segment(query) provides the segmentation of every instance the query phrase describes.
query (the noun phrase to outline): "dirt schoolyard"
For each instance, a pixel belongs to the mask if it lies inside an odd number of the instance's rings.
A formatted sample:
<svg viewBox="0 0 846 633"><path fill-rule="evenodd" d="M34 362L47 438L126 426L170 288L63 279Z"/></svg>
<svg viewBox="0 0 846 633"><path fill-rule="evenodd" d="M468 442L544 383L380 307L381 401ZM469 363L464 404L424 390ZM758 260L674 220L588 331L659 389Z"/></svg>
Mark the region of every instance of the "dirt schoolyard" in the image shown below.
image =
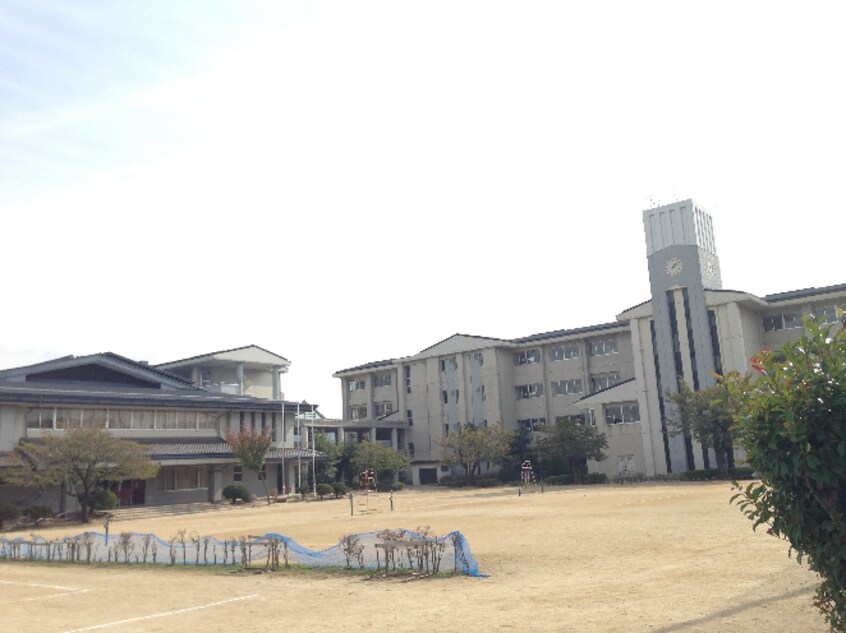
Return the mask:
<svg viewBox="0 0 846 633"><path fill-rule="evenodd" d="M390 511L388 495L379 495L378 511L351 517L348 499L266 505L147 520L112 521L111 532L152 532L167 540L181 529L221 537L279 532L312 549L323 549L356 532L428 526L438 536L456 530L463 532L486 578L452 577L403 582L329 573L233 573L175 568L162 569L11 562L0 562L0 630L39 633L98 631L142 632L387 631L393 633L434 631L675 632L827 632L827 627L811 604L817 576L787 557L788 544L758 530L729 502L732 487L724 483L657 483L620 486L548 487L544 493L517 496L516 489L446 490L435 488L394 493L394 511ZM81 533L80 526L39 530L47 538ZM102 531L102 525L94 522L88 529Z"/></svg>

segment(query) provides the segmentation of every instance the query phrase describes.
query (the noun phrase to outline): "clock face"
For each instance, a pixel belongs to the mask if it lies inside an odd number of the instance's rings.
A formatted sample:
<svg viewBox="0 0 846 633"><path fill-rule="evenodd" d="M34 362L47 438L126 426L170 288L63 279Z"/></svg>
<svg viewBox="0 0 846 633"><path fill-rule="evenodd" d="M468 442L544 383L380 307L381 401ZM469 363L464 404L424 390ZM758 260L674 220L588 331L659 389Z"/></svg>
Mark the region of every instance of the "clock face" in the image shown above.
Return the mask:
<svg viewBox="0 0 846 633"><path fill-rule="evenodd" d="M717 270L716 264L713 259L709 259L707 263L707 271L712 277L716 274L716 270Z"/></svg>
<svg viewBox="0 0 846 633"><path fill-rule="evenodd" d="M678 257L673 257L668 259L665 263L665 273L669 276L674 277L678 275L682 272L684 267L683 263Z"/></svg>

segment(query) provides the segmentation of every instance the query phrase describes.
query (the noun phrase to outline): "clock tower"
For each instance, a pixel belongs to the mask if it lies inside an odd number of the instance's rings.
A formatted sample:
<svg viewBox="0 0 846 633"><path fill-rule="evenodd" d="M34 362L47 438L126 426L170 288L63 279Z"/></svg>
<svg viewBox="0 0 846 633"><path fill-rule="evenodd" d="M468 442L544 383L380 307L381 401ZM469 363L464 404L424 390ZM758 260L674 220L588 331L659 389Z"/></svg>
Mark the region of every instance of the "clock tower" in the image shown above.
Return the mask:
<svg viewBox="0 0 846 633"><path fill-rule="evenodd" d="M713 372L721 372L717 349L715 316L706 306L705 289L721 289L719 261L716 251L711 215L694 201L690 199L643 211L653 312L652 343L663 429L669 405L664 394L679 391L680 381L685 381L694 391L714 384ZM672 437L665 434L665 454L668 472L677 472L710 466L709 454L689 437L681 434Z"/></svg>

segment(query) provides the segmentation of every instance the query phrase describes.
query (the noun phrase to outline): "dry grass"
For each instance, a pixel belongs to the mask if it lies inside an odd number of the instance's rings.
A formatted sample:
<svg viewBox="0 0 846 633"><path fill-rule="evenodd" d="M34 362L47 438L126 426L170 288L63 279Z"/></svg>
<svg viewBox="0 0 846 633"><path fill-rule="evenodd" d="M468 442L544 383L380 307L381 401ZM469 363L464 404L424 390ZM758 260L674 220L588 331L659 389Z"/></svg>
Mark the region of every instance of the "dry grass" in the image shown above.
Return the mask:
<svg viewBox="0 0 846 633"><path fill-rule="evenodd" d="M0 622L3 630L46 633L84 630L134 632L295 631L533 631L768 632L821 632L828 629L811 605L816 576L787 557L787 544L765 534L752 532L751 525L729 501L731 486L721 483L548 488L546 493L517 497L513 489L468 491L436 489L395 493L395 512L389 512L387 495L380 496L381 512L350 517L348 500L250 507L233 511L141 521L112 522L111 531L155 532L165 539L182 529L221 537L280 532L315 550L331 546L346 534L391 528L429 526L435 534L463 531L487 578L437 578L408 583L363 581L362 576L334 576L330 574L259 574L193 573L187 570L5 563L0 566ZM43 531L49 537L80 532L76 527Z"/></svg>

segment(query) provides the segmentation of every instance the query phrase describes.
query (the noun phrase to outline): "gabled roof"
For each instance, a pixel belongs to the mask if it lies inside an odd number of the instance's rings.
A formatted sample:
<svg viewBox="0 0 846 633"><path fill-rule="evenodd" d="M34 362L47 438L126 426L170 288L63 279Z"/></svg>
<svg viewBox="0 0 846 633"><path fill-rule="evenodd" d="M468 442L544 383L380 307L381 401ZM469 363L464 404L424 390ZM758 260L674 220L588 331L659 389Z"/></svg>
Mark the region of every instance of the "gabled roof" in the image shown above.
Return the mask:
<svg viewBox="0 0 846 633"><path fill-rule="evenodd" d="M166 371L130 359L111 352L104 352L83 356L67 356L26 366L0 370L0 380L12 382L58 382L101 385L108 384L164 389L193 389L190 381Z"/></svg>
<svg viewBox="0 0 846 633"><path fill-rule="evenodd" d="M613 329L624 329L629 326L627 323L617 322L607 323L571 329L558 330L554 331L530 335L526 337L511 340L512 343L521 344L555 338L570 336L576 336L594 333L598 333Z"/></svg>
<svg viewBox="0 0 846 633"><path fill-rule="evenodd" d="M256 345L247 345L241 347L218 351L162 363L156 367L167 368L172 368L202 364L227 363L244 363L248 365L265 366L279 366L286 369L291 363L288 359Z"/></svg>
<svg viewBox="0 0 846 633"><path fill-rule="evenodd" d="M489 337L457 333L449 337L422 350L411 358L436 356L442 353L452 353L458 351L464 351L488 347L493 343L508 343L508 340Z"/></svg>

